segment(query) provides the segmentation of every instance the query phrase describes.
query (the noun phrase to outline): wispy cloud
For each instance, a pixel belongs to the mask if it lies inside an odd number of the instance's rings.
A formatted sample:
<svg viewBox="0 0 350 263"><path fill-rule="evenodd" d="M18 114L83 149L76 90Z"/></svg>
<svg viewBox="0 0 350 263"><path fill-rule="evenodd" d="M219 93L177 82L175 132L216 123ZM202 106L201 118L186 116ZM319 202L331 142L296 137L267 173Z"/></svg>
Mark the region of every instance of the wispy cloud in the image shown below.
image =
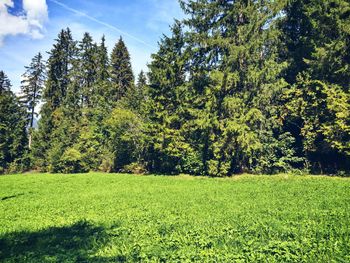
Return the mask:
<svg viewBox="0 0 350 263"><path fill-rule="evenodd" d="M146 24L148 28L155 31L159 31L165 25L172 25L174 21L175 18L181 20L184 16L184 14L179 7L179 5L178 1L172 0L148 0L155 8L154 7L155 12L148 20Z"/></svg>
<svg viewBox="0 0 350 263"><path fill-rule="evenodd" d="M156 48L155 47L147 43L141 39L122 30L110 24L100 20L83 12L76 9L72 8L61 2L56 0L49 0L49 1L54 3L69 11L70 11L76 14L84 17L90 20L106 27L112 30L116 31L126 37L128 37L140 43L152 48Z"/></svg>
<svg viewBox="0 0 350 263"><path fill-rule="evenodd" d="M10 13L8 9L14 7L14 0L0 0L0 47L3 42L6 36L10 35L14 35L23 34L28 35L32 38L37 39L43 37L43 26L48 17L47 5L45 0L23 0L23 11L21 15L15 15Z"/></svg>

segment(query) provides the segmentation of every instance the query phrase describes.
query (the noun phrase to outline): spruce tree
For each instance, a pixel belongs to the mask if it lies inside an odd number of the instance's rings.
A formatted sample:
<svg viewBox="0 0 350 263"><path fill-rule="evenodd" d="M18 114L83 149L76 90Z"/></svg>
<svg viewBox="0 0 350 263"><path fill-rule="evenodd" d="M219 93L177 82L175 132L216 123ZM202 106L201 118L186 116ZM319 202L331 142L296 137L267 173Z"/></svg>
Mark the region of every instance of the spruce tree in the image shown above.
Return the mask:
<svg viewBox="0 0 350 263"><path fill-rule="evenodd" d="M147 98L147 80L146 76L143 71L141 71L138 76L137 82L136 85L132 85L131 88L129 88L124 97L119 104L123 106L125 108L129 109L138 114L143 115L145 114L144 110Z"/></svg>
<svg viewBox="0 0 350 263"><path fill-rule="evenodd" d="M128 51L122 38L120 37L119 41L116 44L112 51L111 58L111 66L110 73L112 85L112 89L110 93L111 97L114 101L118 101L126 94L127 90L131 88L134 83L134 78L131 65L130 56Z"/></svg>
<svg viewBox="0 0 350 263"><path fill-rule="evenodd" d="M29 129L31 130L33 128L34 118L39 115L35 112L35 108L37 107L41 100L46 75L45 70L45 65L40 51L32 60L31 64L26 67L26 72L22 76L23 79L21 83L21 102L25 104L28 113L29 119ZM29 148L31 148L31 132L30 130L29 139Z"/></svg>
<svg viewBox="0 0 350 263"><path fill-rule="evenodd" d="M27 122L25 108L23 108L18 99L11 90L11 84L8 78L4 72L0 70L0 174L6 172L7 169L11 168L13 172L18 170L19 171L26 169L29 164L25 161L26 156L25 156L27 148L27 134L26 130Z"/></svg>
<svg viewBox="0 0 350 263"><path fill-rule="evenodd" d="M0 71L0 92L3 93L9 91L10 91L11 87L11 83L6 74L1 70Z"/></svg>
<svg viewBox="0 0 350 263"><path fill-rule="evenodd" d="M187 52L186 44L181 22L176 21L171 30L171 36L163 36L159 46L159 51L152 55L152 61L149 65L149 81L147 107L147 117L150 121L147 131L149 140L147 160L148 158L149 169L167 173L190 172L189 164L186 163L187 159L191 159L193 155L193 150L189 145L185 138L185 134L182 128L183 124L188 121L186 113L189 101L188 92L188 87L186 86Z"/></svg>
<svg viewBox="0 0 350 263"><path fill-rule="evenodd" d="M77 76L81 91L82 101L82 107L92 107L92 98L95 94L96 91L94 90L97 79L97 65L96 61L97 51L97 46L93 43L93 39L89 33L84 33L83 39L79 42L79 65L75 68Z"/></svg>
<svg viewBox="0 0 350 263"><path fill-rule="evenodd" d="M71 80L70 78L74 59L76 52L76 44L72 37L71 32L69 28L60 32L49 54L49 58L47 64L47 78L43 92L43 105L40 112L41 117L39 121L39 130L33 134L33 145L32 149L33 155L38 165L45 170L48 168L47 158L48 150L52 147L58 125L61 117L59 108L65 103L69 84L70 84Z"/></svg>
<svg viewBox="0 0 350 263"><path fill-rule="evenodd" d="M246 171L255 172L275 172L288 169L295 160L293 152L280 151L279 147L285 149L293 141L289 134L283 134L281 130L281 124L278 120L282 92L286 87L286 83L280 75L286 64L278 59L279 33L276 24L279 18L278 14L281 9L280 3L275 1L203 1L181 1L182 7L189 16L184 22L190 29L189 35L192 54L191 67L193 71L191 78L192 85L197 94L194 98L196 102L192 104L193 111L197 116L198 131L202 136L201 142L203 149L203 164L205 173L216 176Z"/></svg>
<svg viewBox="0 0 350 263"><path fill-rule="evenodd" d="M110 99L109 94L109 90L111 86L109 70L109 60L107 48L105 42L105 36L103 36L100 43L97 47L96 54L96 81L94 95L94 105L99 108L103 111L111 111L113 104Z"/></svg>
<svg viewBox="0 0 350 263"><path fill-rule="evenodd" d="M280 20L279 26L282 32L281 37L283 44L279 50L281 58L288 61L289 64L284 73L285 79L291 84L295 83L298 74L303 71L306 70L307 66L305 59L310 59L313 49L313 44L310 40L311 35L313 34L311 22L306 12L308 3L316 1L310 0L307 1L303 0L294 0L290 1L287 1L283 11L285 15L282 20Z"/></svg>
<svg viewBox="0 0 350 263"><path fill-rule="evenodd" d="M99 81L107 81L109 78L109 60L107 48L105 42L105 36L103 35L102 39L101 37L101 42L99 46L97 48L97 56L96 61L97 61L96 65L97 71L97 77Z"/></svg>

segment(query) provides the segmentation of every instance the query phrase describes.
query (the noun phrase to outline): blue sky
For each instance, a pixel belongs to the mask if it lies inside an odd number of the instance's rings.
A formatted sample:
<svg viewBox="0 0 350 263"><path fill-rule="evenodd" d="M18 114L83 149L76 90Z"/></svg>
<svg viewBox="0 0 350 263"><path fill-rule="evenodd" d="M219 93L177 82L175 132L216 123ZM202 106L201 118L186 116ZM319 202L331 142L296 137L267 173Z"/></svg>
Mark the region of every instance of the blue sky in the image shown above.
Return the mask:
<svg viewBox="0 0 350 263"><path fill-rule="evenodd" d="M20 77L24 72L24 67L30 63L32 57L40 51L47 58L46 52L50 50L59 31L63 28L70 27L75 39L80 40L84 32L90 32L98 43L103 34L106 36L106 42L110 52L121 34L129 50L135 75L142 69L147 70L146 64L150 61L150 55L157 51L157 43L163 34L169 34L169 27L173 22L174 18L181 19L183 15L177 0L67 0L0 0L0 69L6 73L12 82L14 91L18 92L20 84Z"/></svg>

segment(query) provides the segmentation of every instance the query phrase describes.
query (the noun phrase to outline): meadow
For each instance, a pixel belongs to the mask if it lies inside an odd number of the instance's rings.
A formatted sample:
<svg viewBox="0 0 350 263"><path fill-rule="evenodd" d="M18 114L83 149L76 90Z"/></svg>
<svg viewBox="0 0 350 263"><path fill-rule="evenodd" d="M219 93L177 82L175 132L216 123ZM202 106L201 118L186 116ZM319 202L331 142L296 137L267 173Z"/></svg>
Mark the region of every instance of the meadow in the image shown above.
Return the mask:
<svg viewBox="0 0 350 263"><path fill-rule="evenodd" d="M243 175L231 178L212 178L181 176L140 176L119 174L88 173L90 174L60 175L43 174L9 175L0 177L0 262L7 262L350 262L350 180L346 178L315 176L294 176L290 175L260 176Z"/></svg>

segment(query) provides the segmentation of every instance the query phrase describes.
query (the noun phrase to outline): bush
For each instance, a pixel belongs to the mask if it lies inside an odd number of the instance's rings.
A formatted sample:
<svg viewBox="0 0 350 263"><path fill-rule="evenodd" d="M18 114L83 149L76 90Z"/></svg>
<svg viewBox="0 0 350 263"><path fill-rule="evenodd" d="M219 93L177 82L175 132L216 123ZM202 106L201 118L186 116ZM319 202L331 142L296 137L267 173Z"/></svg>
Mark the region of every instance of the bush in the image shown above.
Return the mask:
<svg viewBox="0 0 350 263"><path fill-rule="evenodd" d="M147 173L147 170L144 165L136 162L134 162L127 165L125 165L121 171L126 173L139 174L143 174Z"/></svg>
<svg viewBox="0 0 350 263"><path fill-rule="evenodd" d="M62 164L63 168L62 172L67 173L72 173L87 172L88 168L84 165L83 158L82 154L77 150L73 148L68 148L64 153L60 159Z"/></svg>
<svg viewBox="0 0 350 263"><path fill-rule="evenodd" d="M113 160L113 170L116 171L123 169L124 166L130 164L134 162L139 162L141 154L144 148L143 137L143 123L141 119L134 113L128 110L117 108L111 113L111 116L107 120L105 124L106 125L109 139L108 142L109 147L109 151L114 153Z"/></svg>
<svg viewBox="0 0 350 263"><path fill-rule="evenodd" d="M99 171L106 172L112 172L113 170L114 161L114 157L113 153L112 153L107 150L104 150L102 154L102 158L101 163L98 169Z"/></svg>

